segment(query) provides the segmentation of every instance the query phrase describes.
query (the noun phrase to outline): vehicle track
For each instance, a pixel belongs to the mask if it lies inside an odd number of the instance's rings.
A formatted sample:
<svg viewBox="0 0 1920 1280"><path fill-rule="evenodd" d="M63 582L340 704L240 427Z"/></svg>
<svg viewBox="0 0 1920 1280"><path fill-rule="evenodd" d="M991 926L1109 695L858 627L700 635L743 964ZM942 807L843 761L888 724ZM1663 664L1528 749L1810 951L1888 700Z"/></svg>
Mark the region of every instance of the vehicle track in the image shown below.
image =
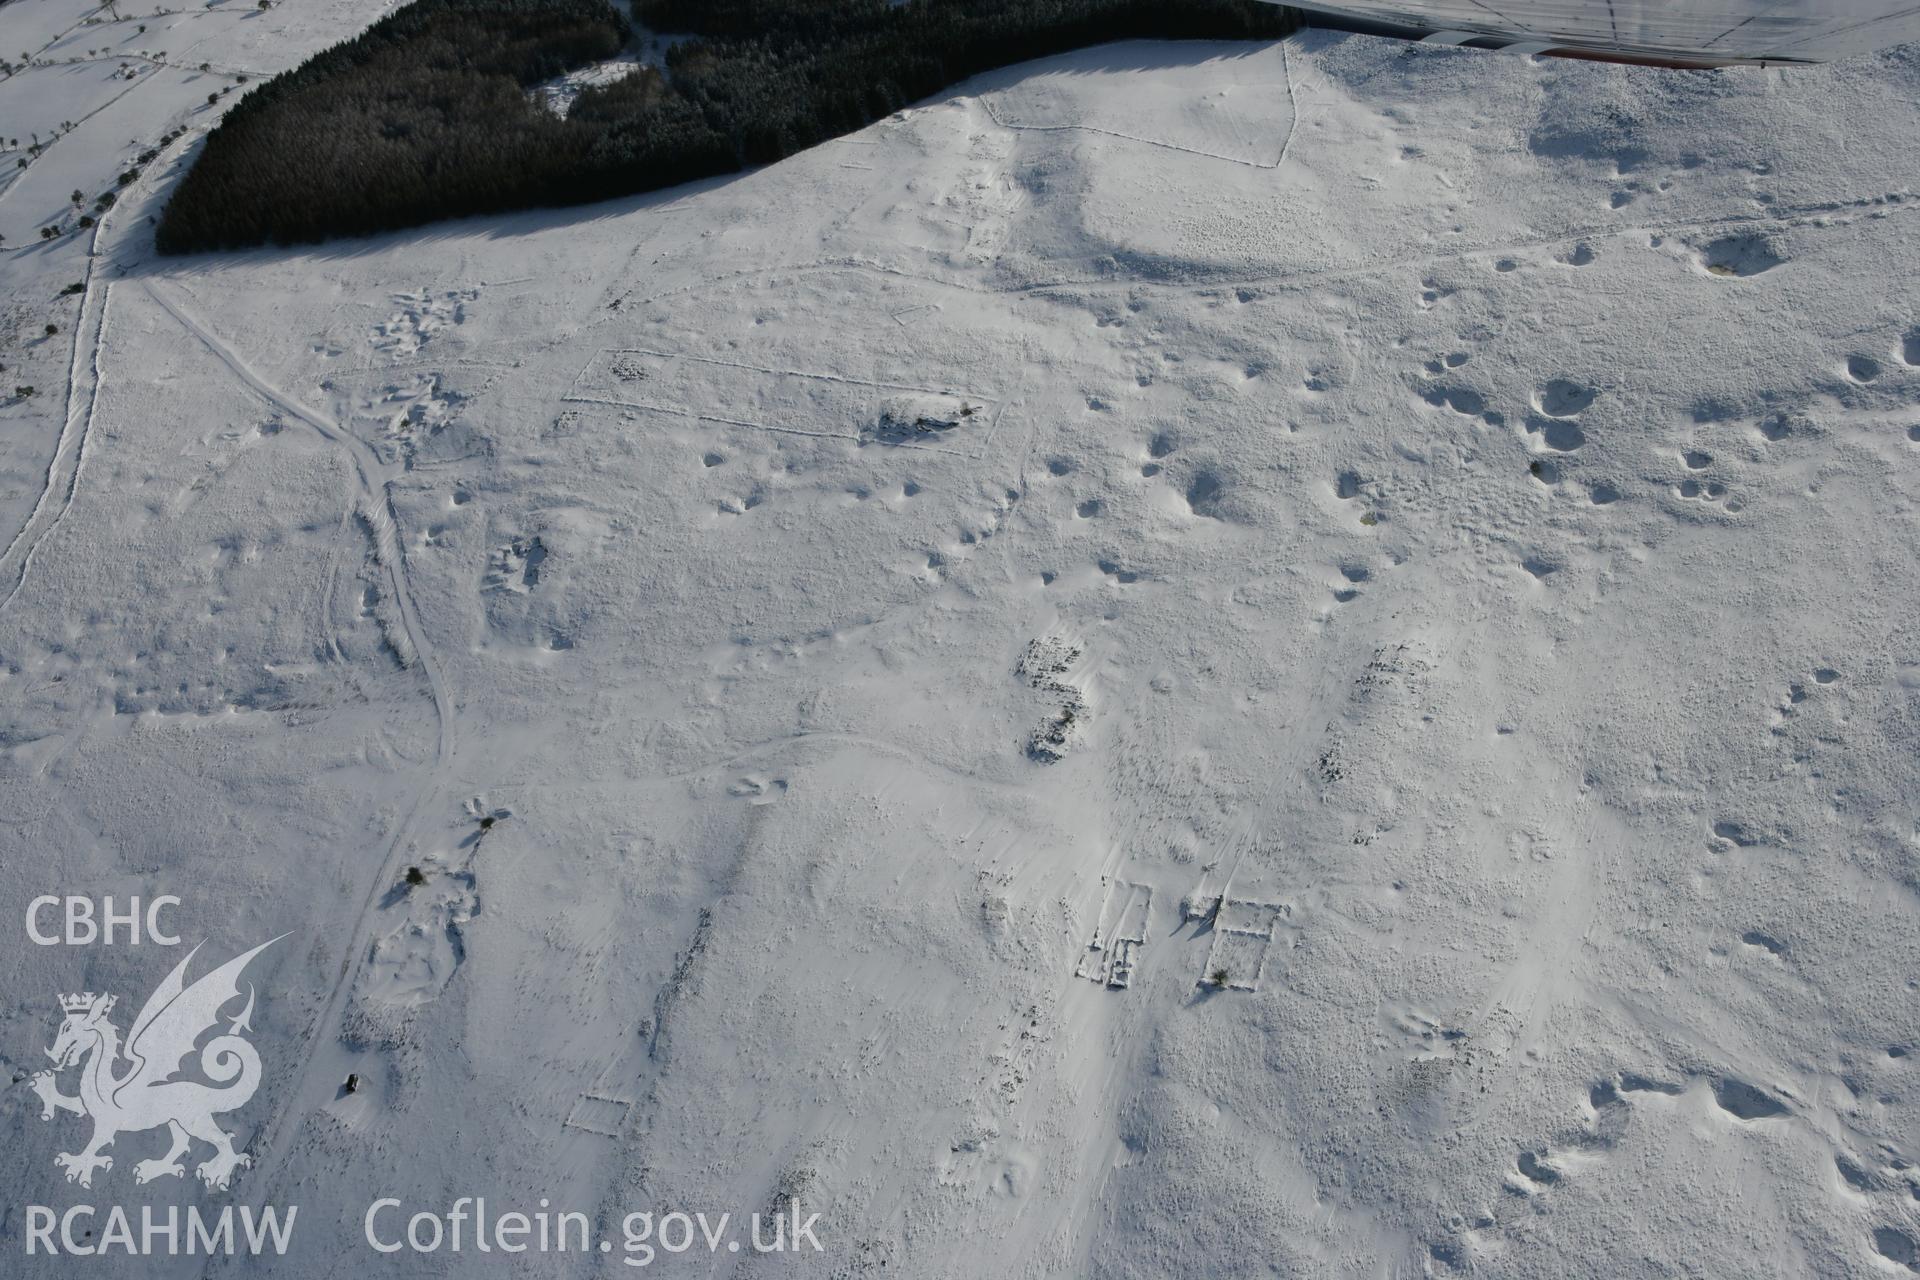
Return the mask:
<svg viewBox="0 0 1920 1280"><path fill-rule="evenodd" d="M57 527L71 508L78 485L100 385L99 347L106 327L108 284L95 288L99 228L96 228L96 244L88 259L81 311L70 361L66 415L41 494L32 511L4 552L0 552L0 575L12 579L5 598L0 600L0 611L4 611L24 585L35 556L47 536ZM86 388L84 413L80 406L82 375L90 380Z"/></svg>
<svg viewBox="0 0 1920 1280"><path fill-rule="evenodd" d="M318 1045L337 1030L348 995L372 949L371 928L380 895L397 880L408 837L423 813L431 812L446 795L454 751L454 708L437 658L418 619L405 571L405 554L397 538L375 538L374 560L386 577L406 637L429 686L438 724L435 758L422 783L413 789L413 802L393 828L375 873L368 881L338 973L313 1024L309 1045ZM384 514L389 529L394 525L388 486L405 469L398 464L382 464L365 443L327 416L299 402L263 378L237 353L188 310L149 280L139 286L258 396L313 428L348 455L356 485L347 505L350 511ZM266 1125L259 1164L265 1170L281 1168L303 1109L302 1100L313 1094L313 1057L309 1057ZM272 1181L270 1172L253 1180L252 1200L262 1202Z"/></svg>

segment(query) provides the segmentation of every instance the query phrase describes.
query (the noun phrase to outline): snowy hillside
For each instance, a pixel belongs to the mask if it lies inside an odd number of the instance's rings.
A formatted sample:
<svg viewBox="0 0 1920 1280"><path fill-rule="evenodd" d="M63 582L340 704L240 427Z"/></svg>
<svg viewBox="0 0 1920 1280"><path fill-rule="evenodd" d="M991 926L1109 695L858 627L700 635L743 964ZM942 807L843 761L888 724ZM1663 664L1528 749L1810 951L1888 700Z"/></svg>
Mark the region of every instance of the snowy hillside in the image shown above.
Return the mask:
<svg viewBox="0 0 1920 1280"><path fill-rule="evenodd" d="M1119 44L1004 71L772 168L647 198L293 251L156 259L148 223L212 119L224 68L269 75L384 13L378 4L207 9L86 27L74 0L15 0L0 11L0 48L42 51L0 87L0 134L67 132L0 191L4 348L0 411L0 937L6 1276L630 1275L627 1214L817 1212L822 1254L660 1253L654 1268L712 1276L1893 1277L1920 1270L1920 334L1920 65L1910 48L1810 70L1673 74L1308 33L1280 45ZM35 1092L71 992L115 992L120 1030L194 942L193 975L284 933L250 970L263 1083L223 1124L252 1159L223 1191L186 1175L134 1181L166 1132L126 1132L85 1189L55 1165L89 1130ZM29 1206L299 1206L286 1259L28 1256ZM399 1200L381 1235L464 1198L584 1211L606 1253L375 1252L362 1226L376 1198ZM37 945L20 924L37 895L175 897L179 947ZM37 230L92 199L157 146L93 231L42 241Z"/></svg>

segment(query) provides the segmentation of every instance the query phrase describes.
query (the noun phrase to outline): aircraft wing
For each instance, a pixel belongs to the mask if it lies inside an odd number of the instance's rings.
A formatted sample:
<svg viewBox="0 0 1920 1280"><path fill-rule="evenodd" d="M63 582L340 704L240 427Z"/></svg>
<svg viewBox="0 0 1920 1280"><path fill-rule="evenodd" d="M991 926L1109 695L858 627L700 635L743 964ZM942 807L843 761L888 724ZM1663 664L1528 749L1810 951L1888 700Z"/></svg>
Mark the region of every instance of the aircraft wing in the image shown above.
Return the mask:
<svg viewBox="0 0 1920 1280"><path fill-rule="evenodd" d="M1436 43L1674 66L1701 66L1820 62L1920 39L1920 0L1332 0L1291 0L1298 7L1343 17L1361 27Z"/></svg>

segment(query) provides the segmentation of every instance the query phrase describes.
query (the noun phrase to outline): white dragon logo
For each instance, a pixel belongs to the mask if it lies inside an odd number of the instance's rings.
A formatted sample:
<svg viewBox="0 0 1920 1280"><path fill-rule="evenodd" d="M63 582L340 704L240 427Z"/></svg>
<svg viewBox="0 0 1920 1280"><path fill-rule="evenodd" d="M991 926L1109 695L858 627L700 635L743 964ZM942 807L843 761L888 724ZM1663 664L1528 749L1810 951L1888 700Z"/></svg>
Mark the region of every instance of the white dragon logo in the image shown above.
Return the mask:
<svg viewBox="0 0 1920 1280"><path fill-rule="evenodd" d="M156 988L133 1022L123 1050L118 1029L107 1019L117 997L90 993L61 996L65 1018L48 1055L57 1065L34 1076L31 1084L43 1103L42 1119L50 1121L58 1110L93 1118L93 1134L82 1152L55 1155L68 1180L90 1188L95 1170L111 1170L114 1160L103 1152L120 1134L167 1126L173 1144L163 1157L138 1161L135 1180L143 1184L162 1176L181 1176L193 1138L212 1145L216 1152L195 1170L211 1189L226 1189L238 1167L251 1164L251 1157L234 1149L233 1136L215 1123L214 1113L234 1111L249 1102L262 1078L259 1054L239 1032L249 1030L255 996L249 984L245 1007L226 1030L199 1046L203 1034L218 1030L221 1009L240 996L239 978L249 962L279 937L240 955L187 986L183 977L197 945ZM56 1073L83 1062L77 1097L59 1093ZM198 1047L197 1072L207 1080L177 1078ZM117 1073L122 1058L129 1066Z"/></svg>

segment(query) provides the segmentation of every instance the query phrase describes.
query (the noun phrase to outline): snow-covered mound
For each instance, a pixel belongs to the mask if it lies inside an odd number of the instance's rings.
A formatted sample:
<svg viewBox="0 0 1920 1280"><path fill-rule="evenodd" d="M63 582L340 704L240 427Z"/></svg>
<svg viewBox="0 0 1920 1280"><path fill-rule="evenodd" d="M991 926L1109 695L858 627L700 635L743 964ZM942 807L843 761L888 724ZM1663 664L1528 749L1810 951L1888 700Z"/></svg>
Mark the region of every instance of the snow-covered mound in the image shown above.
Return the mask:
<svg viewBox="0 0 1920 1280"><path fill-rule="evenodd" d="M1907 50L1814 70L1680 75L1312 34L1277 46L1119 45L1003 72L768 170L643 199L305 250L156 262L142 227L168 185L151 166L91 240L35 238L77 164L112 182L127 128L65 137L0 196L8 297L40 394L0 409L9 461L0 625L0 873L16 922L36 894L181 896L171 926L216 962L290 930L257 964L260 1094L226 1121L252 1159L227 1192L132 1173L166 1138L128 1132L90 1190L60 1176L86 1129L31 1088L70 991L121 992L128 1017L178 957L149 947L41 947L7 925L5 1244L37 1277L82 1264L24 1255L25 1205L299 1205L287 1259L220 1262L211 1274L621 1275L627 1213L816 1211L823 1255L660 1255L685 1273L932 1276L1849 1276L1910 1274L1920 1256L1920 617L1916 617L1920 67ZM444 1215L460 1196L584 1211L612 1249L528 1259L372 1252L361 1225L376 1196ZM95 1274L197 1277L204 1258L114 1259ZM38 68L0 83L0 108L65 73Z"/></svg>

